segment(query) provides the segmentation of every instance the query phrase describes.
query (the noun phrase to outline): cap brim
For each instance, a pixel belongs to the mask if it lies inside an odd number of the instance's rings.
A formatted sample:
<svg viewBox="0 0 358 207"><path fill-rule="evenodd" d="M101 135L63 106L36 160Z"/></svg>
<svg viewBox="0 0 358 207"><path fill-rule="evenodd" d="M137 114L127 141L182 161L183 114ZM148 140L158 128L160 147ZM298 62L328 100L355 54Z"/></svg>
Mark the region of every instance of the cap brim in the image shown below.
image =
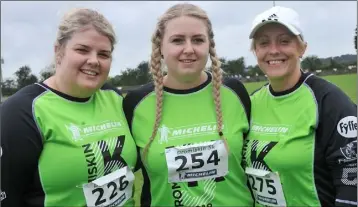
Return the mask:
<svg viewBox="0 0 358 207"><path fill-rule="evenodd" d="M258 30L263 26L267 24L274 23L280 24L284 26L291 32L295 35L300 35L300 33L296 28L289 24L287 24L281 21L272 20L268 20L266 21L265 21L255 26L252 30L249 36L250 39L252 39L257 31Z"/></svg>

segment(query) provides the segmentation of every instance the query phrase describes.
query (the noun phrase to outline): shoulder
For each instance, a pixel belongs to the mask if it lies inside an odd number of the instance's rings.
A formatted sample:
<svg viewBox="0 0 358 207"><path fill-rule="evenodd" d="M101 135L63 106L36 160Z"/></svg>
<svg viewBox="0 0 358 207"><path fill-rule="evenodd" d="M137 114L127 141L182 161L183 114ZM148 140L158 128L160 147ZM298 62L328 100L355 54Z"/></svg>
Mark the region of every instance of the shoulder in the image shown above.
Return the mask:
<svg viewBox="0 0 358 207"><path fill-rule="evenodd" d="M105 83L100 89L100 91L112 91L118 94L118 95L123 97L122 92L117 88L108 83Z"/></svg>
<svg viewBox="0 0 358 207"><path fill-rule="evenodd" d="M348 96L348 95L337 86L322 78L312 75L306 79L306 85L309 86L314 96L317 107L318 114L319 120L319 126L326 126L323 130L331 130L331 128L335 129L343 137L352 135L346 135L342 127L343 126L348 126L350 124L356 128L352 132L356 138L357 127L356 129L357 117L357 106ZM349 130L345 131L348 133Z"/></svg>
<svg viewBox="0 0 358 207"><path fill-rule="evenodd" d="M348 96L344 91L334 84L320 77L318 77L314 75L309 75L306 80L305 83L310 89L315 97L316 101L319 106L323 104L327 105L331 105L334 108L349 106L356 105Z"/></svg>
<svg viewBox="0 0 358 207"><path fill-rule="evenodd" d="M17 113L25 111L23 110L31 112L33 102L43 93L47 91L47 89L38 84L32 84L21 89L4 101L1 105L2 113Z"/></svg>
<svg viewBox="0 0 358 207"><path fill-rule="evenodd" d="M135 108L135 106L149 94L154 91L154 84L151 82L131 91L125 96L124 101L124 105L129 106L133 106L131 107Z"/></svg>
<svg viewBox="0 0 358 207"><path fill-rule="evenodd" d="M250 96L253 97L258 96L260 93L267 92L267 88L269 84L268 82L264 84L256 89L252 92L251 92Z"/></svg>
<svg viewBox="0 0 358 207"><path fill-rule="evenodd" d="M1 117L2 141L11 142L21 142L22 138L28 137L32 140L34 144L38 144L38 146L41 146L42 140L40 133L35 122L33 108L36 101L41 95L47 91L45 88L38 84L32 84L21 89L13 95L8 98L5 102L1 104Z"/></svg>
<svg viewBox="0 0 358 207"><path fill-rule="evenodd" d="M152 92L154 91L154 85L151 81L151 83L146 84L137 89L135 89L129 92L125 97L123 101L123 110L127 119L130 129L131 129L131 124L133 119L134 111L134 110L141 101L148 95Z"/></svg>
<svg viewBox="0 0 358 207"><path fill-rule="evenodd" d="M239 79L235 78L224 78L223 82L223 86L229 89L237 96L240 101L242 105L245 109L248 119L249 120L251 109L251 102L249 94L244 85Z"/></svg>
<svg viewBox="0 0 358 207"><path fill-rule="evenodd" d="M248 93L244 85L239 79L235 78L229 78L227 77L223 79L223 86L227 88L233 92L237 96L241 99L247 99L248 97Z"/></svg>

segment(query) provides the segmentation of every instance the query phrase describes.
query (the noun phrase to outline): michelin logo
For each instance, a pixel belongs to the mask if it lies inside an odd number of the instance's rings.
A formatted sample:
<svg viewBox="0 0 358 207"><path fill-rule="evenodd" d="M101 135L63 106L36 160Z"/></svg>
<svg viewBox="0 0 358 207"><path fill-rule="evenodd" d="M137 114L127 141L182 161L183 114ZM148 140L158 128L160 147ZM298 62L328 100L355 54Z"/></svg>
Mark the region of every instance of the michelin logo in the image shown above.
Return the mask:
<svg viewBox="0 0 358 207"><path fill-rule="evenodd" d="M170 128L163 124L158 130L160 138L158 141L160 144L165 143L166 143L171 139L179 139L187 137L201 136L204 135L214 134L216 133L216 129L217 127L215 122L211 123L206 123L196 124L188 126L181 126L173 128ZM223 127L224 131L225 129L224 124Z"/></svg>
<svg viewBox="0 0 358 207"><path fill-rule="evenodd" d="M120 122L116 121L108 121L104 122L95 124L82 126L76 125L72 123L65 125L66 129L70 132L74 141L80 141L84 139L85 137L106 131L113 130L120 128L122 125Z"/></svg>
<svg viewBox="0 0 358 207"><path fill-rule="evenodd" d="M348 116L343 118L338 122L337 126L337 130L340 135L346 138L356 138L357 136L357 117L353 116Z"/></svg>

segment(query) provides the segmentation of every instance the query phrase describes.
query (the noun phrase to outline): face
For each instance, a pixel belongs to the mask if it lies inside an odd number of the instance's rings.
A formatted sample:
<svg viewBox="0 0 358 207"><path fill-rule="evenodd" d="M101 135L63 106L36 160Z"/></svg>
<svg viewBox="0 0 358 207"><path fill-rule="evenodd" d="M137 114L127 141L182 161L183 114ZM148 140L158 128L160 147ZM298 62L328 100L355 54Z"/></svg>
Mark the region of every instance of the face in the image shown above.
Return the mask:
<svg viewBox="0 0 358 207"><path fill-rule="evenodd" d="M67 85L70 90L79 91L82 93L92 93L103 85L108 76L112 60L111 55L111 43L108 37L101 34L91 27L89 27L74 33L70 39L69 39L64 47L60 48L56 48L56 52L62 54L59 65L55 75L60 77L62 83Z"/></svg>
<svg viewBox="0 0 358 207"><path fill-rule="evenodd" d="M267 75L269 79L282 79L287 77L300 68L300 57L304 54L305 48L301 48L297 36L293 35L287 28L282 25L273 23L265 25L256 32L255 39L255 51L259 67Z"/></svg>
<svg viewBox="0 0 358 207"><path fill-rule="evenodd" d="M161 46L161 52L164 57L164 61L168 68L168 75L176 78L177 79L191 79L194 77L199 77L202 71L203 71L208 60L209 50L209 43L207 27L204 21L197 18L185 16L181 16L167 22Z"/></svg>

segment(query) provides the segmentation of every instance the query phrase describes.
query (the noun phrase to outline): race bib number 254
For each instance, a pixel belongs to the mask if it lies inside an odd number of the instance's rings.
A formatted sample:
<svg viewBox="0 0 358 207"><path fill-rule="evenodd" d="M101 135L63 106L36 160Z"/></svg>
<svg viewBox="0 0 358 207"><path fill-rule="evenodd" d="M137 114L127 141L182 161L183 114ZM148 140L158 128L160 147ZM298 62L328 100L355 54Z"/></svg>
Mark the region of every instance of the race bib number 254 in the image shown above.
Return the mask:
<svg viewBox="0 0 358 207"><path fill-rule="evenodd" d="M168 169L168 178L169 182L189 182L196 181L224 176L228 173L228 157L226 149L224 144L222 140L218 140L207 142L189 145L177 146L165 149L166 160Z"/></svg>

